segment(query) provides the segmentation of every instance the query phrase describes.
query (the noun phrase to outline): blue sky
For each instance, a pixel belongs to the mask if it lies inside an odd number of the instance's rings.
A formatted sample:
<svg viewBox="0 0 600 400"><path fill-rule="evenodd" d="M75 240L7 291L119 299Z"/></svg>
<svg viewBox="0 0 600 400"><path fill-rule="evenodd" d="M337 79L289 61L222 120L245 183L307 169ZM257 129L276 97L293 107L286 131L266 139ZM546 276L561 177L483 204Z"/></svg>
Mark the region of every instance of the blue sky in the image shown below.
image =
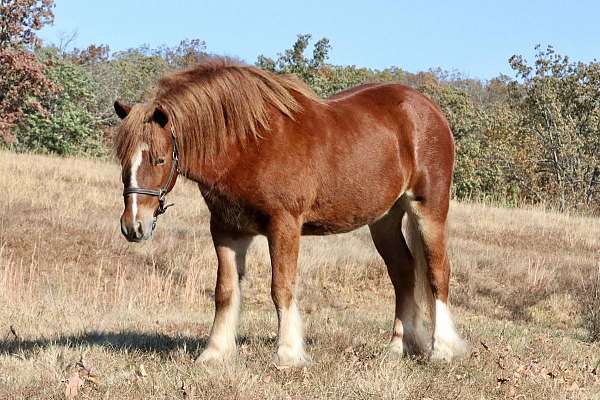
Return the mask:
<svg viewBox="0 0 600 400"><path fill-rule="evenodd" d="M252 64L260 53L272 57L292 44L298 33L312 33L314 40L324 36L330 39L332 47L330 62L334 64L363 66L380 69L394 65L412 72L438 67L461 72L471 77L489 79L501 73L511 73L506 60L513 54L521 54L531 59L536 44L553 44L557 51L576 60L589 61L600 57L600 0L560 1L556 0L452 1L376 1L254 1L111 0L95 1L73 0L56 0L55 23L42 31L40 36L47 42L58 42L61 35L77 32L75 47L84 47L91 43L108 44L114 50L121 50L145 44L152 46L177 44L183 38L198 38L206 41L209 52L240 57Z"/></svg>

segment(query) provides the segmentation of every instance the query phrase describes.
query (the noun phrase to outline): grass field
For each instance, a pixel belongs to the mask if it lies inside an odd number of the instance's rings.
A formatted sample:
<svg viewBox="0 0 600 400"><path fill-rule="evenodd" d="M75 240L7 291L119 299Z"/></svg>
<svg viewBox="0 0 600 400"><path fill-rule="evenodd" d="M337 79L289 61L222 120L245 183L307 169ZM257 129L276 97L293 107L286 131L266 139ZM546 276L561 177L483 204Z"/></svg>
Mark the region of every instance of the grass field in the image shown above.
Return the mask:
<svg viewBox="0 0 600 400"><path fill-rule="evenodd" d="M600 343L588 343L582 325L581 294L600 266L600 219L562 215L537 209L501 209L482 205L453 203L451 210L450 253L454 271L451 283L451 301L459 329L472 347L470 358L450 364L393 358L385 353L393 316L393 293L383 264L374 249L367 230L331 237L302 239L300 292L308 349L316 362L307 368L277 370L270 360L275 347L276 316L269 295L270 270L265 239L257 239L250 250L239 342L239 356L227 364L198 364L193 361L205 344L212 320L216 261L208 230L208 213L194 184L181 180L169 198L177 204L160 220L153 240L142 244L129 244L120 234L118 221L122 208L119 166L105 162L0 153L0 185L2 192L0 217L0 399L17 398L73 398L124 399L153 398L264 399L350 398L423 399L600 399Z"/></svg>

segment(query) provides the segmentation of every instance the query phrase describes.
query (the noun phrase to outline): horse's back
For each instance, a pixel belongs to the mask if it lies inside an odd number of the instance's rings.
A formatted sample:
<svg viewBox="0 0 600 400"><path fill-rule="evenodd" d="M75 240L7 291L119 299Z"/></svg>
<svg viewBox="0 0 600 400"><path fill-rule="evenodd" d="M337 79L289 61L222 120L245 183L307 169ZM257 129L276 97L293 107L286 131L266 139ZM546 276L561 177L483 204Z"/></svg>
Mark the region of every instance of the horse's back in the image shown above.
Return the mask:
<svg viewBox="0 0 600 400"><path fill-rule="evenodd" d="M431 177L441 170L445 175L441 177L449 181L452 169L452 145L450 132L438 109L424 96L405 86L394 84L372 84L356 87L333 96L323 103L303 100L303 110L292 119L278 113L271 120L273 133L263 138L259 146L249 147L241 153L236 164L222 180L250 211L238 210L237 216L222 215L224 219L238 222L234 225L254 226L250 230L262 232L261 223L247 224L238 215L247 215L247 220L254 220L258 214L266 216L286 210L295 215L301 215L304 222L303 233L308 234L322 234L346 232L371 223L387 213L407 190L418 193L418 186L423 184L422 176ZM209 205L210 210L218 213L218 208ZM234 198L231 204L243 204ZM228 203L221 199L217 203Z"/></svg>
<svg viewBox="0 0 600 400"><path fill-rule="evenodd" d="M445 120L435 105L427 98L409 87L397 84L367 84L341 92L329 98L326 104L328 110L321 119L321 132L317 134L319 151L311 163L316 166L319 183L313 205L307 214L306 233L318 234L347 231L372 222L388 211L406 190L417 191L417 186L423 184L422 175L431 176L430 172L442 164L446 177L451 177L453 153L451 133Z"/></svg>
<svg viewBox="0 0 600 400"><path fill-rule="evenodd" d="M331 107L350 119L356 127L356 121L365 118L371 121L377 121L378 129L388 129L398 142L398 150L401 154L405 168L411 164L415 168L440 177L445 176L444 183L450 185L447 177L452 175L454 159L454 140L449 124L437 104L420 92L408 86L395 83L374 83L358 86L341 92L329 98L328 103Z"/></svg>

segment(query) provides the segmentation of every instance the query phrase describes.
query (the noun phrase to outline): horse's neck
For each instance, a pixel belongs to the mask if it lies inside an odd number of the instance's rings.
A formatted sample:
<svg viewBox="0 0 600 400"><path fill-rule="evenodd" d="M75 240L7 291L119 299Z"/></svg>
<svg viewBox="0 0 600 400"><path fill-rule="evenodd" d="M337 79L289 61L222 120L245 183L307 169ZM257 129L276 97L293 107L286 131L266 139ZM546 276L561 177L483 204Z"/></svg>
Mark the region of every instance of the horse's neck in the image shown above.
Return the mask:
<svg viewBox="0 0 600 400"><path fill-rule="evenodd" d="M207 188L213 187L221 178L227 174L238 160L240 156L240 152L239 149L230 147L211 157L203 159L199 159L195 162L187 166L185 171L181 171L186 177Z"/></svg>

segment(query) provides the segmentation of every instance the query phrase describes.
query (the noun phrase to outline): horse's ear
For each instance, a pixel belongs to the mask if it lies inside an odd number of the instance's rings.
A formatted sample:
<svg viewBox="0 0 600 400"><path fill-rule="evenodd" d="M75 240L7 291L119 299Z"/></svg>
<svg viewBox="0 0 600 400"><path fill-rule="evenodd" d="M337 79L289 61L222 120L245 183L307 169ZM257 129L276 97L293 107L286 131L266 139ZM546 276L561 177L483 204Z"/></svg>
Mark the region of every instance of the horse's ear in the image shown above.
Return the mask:
<svg viewBox="0 0 600 400"><path fill-rule="evenodd" d="M153 114L153 120L156 122L163 128L167 125L168 121L168 117L165 111L159 106L157 106Z"/></svg>
<svg viewBox="0 0 600 400"><path fill-rule="evenodd" d="M129 113L132 107L128 105L120 102L118 100L114 102L114 108L116 113L120 119L124 119Z"/></svg>

